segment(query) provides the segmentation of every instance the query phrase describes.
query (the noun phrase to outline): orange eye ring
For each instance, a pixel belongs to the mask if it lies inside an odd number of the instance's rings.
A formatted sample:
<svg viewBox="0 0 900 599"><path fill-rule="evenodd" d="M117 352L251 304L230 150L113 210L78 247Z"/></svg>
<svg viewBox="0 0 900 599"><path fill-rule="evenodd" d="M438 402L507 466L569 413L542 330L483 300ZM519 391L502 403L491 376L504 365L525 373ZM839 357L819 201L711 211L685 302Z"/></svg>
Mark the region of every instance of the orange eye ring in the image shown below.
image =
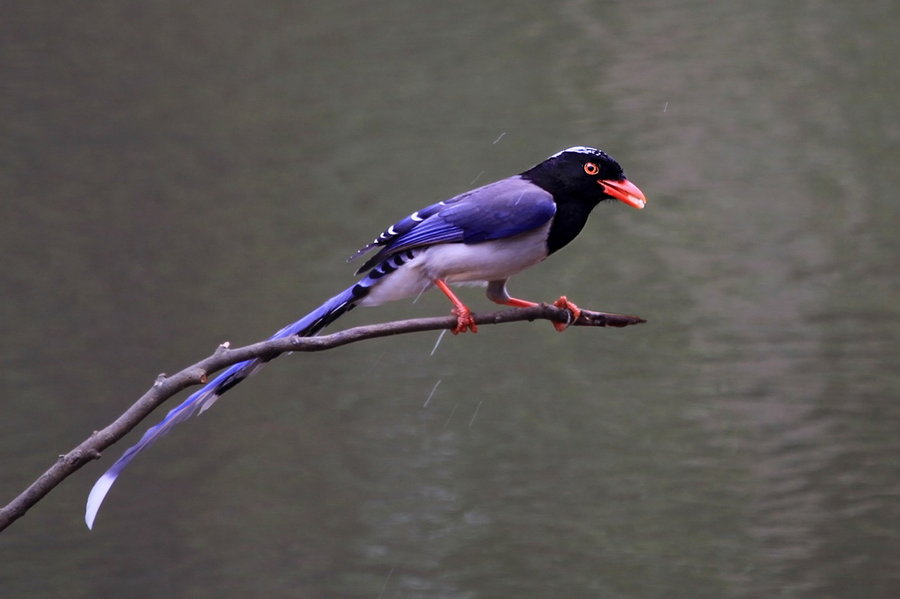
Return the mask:
<svg viewBox="0 0 900 599"><path fill-rule="evenodd" d="M586 162L583 167L585 173L591 176L597 175L599 173L600 169L596 163L590 162Z"/></svg>

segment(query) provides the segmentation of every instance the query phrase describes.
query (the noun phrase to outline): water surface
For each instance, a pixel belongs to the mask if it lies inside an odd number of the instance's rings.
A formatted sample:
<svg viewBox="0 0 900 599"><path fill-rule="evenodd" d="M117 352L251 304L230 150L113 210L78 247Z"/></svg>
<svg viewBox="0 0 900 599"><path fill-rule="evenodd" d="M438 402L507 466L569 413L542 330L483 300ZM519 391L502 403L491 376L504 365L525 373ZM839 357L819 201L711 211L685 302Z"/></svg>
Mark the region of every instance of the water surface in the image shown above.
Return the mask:
<svg viewBox="0 0 900 599"><path fill-rule="evenodd" d="M224 339L243 344L262 338L353 281L345 256L414 208L521 170L568 145L597 145L614 155L651 200L645 211L602 205L574 244L512 282L516 295L549 300L563 293L588 308L641 314L649 323L625 330L577 329L558 336L546 322L486 327L476 336L445 337L432 355L437 333L371 341L326 352L283 358L137 460L112 491L92 533L83 528L83 503L95 478L143 429L60 486L0 539L0 580L5 596L376 597L896 597L900 591L900 466L898 235L897 3L754 2L754 4L536 2L346 3L80 4L66 8L20 3L3 18L0 165L3 348L0 488L10 499L61 454L129 406L161 371L173 372L209 353ZM336 326L447 312L446 300L431 293L417 302L354 311ZM491 309L475 288L462 293L475 309Z"/></svg>

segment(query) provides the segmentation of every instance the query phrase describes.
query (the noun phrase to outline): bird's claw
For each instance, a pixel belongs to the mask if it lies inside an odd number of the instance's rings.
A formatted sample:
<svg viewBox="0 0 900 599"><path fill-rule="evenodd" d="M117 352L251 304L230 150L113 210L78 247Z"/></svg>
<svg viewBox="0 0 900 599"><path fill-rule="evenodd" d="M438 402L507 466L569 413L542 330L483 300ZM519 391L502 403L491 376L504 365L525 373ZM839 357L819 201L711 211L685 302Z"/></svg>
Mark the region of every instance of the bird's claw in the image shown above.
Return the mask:
<svg viewBox="0 0 900 599"><path fill-rule="evenodd" d="M457 318L457 323L455 327L451 332L455 335L469 331L473 333L477 333L477 326L471 311L468 307L462 307L460 308L455 308L451 311Z"/></svg>
<svg viewBox="0 0 900 599"><path fill-rule="evenodd" d="M569 317L565 323L559 322L552 322L552 324L559 333L564 331L581 316L582 311L578 306L568 300L565 296L562 296L551 304L556 307L567 311Z"/></svg>

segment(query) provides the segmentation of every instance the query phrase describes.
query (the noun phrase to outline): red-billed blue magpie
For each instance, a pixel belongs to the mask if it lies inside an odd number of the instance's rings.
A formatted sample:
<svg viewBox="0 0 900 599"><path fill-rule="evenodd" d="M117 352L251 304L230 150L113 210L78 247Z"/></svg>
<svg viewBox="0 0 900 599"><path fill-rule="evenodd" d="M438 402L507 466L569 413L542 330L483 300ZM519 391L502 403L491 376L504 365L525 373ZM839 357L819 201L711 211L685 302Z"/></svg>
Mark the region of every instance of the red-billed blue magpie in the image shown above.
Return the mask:
<svg viewBox="0 0 900 599"><path fill-rule="evenodd" d="M453 332L477 331L471 312L450 289L450 283L486 282L488 298L496 303L520 307L533 306L537 303L508 296L505 283L511 276L539 262L574 239L583 228L592 209L602 200L615 199L640 210L647 202L641 190L627 179L621 166L609 155L594 148L579 146L562 150L521 174L503 179L420 209L391 226L352 256L351 260L371 250L378 250L356 272L365 276L299 320L278 331L271 339L314 335L355 306L373 306L394 300L416 296L435 285L452 301L458 322ZM179 423L209 408L222 394L262 368L266 361L256 358L229 367L167 414L163 421L148 430L137 443L126 451L96 482L88 497L85 520L90 529L103 499L121 471L134 457ZM576 319L580 310L563 296L554 303L571 311Z"/></svg>

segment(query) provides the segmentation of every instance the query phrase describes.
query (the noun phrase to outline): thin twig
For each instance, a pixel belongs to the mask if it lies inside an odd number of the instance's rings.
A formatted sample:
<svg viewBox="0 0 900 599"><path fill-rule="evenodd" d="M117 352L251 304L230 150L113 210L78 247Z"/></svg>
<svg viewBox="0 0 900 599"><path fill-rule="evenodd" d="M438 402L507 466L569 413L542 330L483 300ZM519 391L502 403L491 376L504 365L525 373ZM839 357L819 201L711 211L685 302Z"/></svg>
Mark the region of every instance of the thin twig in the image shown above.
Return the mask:
<svg viewBox="0 0 900 599"><path fill-rule="evenodd" d="M68 453L58 456L54 464L6 506L0 509L0 532L18 519L66 478L89 462L101 458L101 452L122 438L168 399L185 388L205 383L209 375L234 364L253 358L271 359L288 352L321 351L368 339L430 330L453 329L458 322L455 316L412 319L361 326L322 336L281 338L232 349L225 345L220 346L214 354L171 376L160 375L148 391L111 424L95 432ZM480 325L539 320L566 322L571 316L569 312L551 305L543 305L474 315L475 322ZM580 326L608 326L621 327L646 322L638 317L587 311L583 310L581 316L571 325Z"/></svg>

